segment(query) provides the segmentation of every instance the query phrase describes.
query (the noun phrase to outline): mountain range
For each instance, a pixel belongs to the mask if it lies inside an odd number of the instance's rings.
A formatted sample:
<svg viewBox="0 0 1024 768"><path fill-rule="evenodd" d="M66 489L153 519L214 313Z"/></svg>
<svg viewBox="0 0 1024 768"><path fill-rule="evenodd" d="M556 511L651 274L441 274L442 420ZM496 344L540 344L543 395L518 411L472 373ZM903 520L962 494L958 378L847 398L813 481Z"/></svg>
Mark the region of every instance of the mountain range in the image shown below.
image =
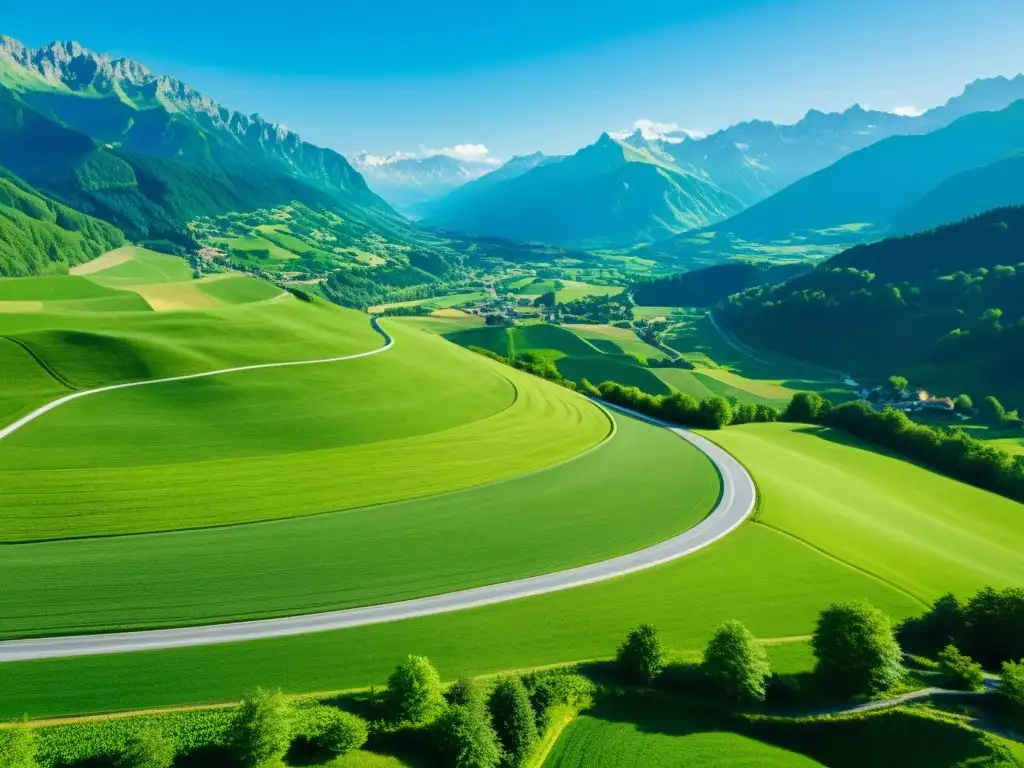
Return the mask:
<svg viewBox="0 0 1024 768"><path fill-rule="evenodd" d="M699 139L682 132L654 137L639 131L615 139L605 133L598 142L557 163L480 187L489 175L475 182L477 189L470 197L458 190L425 208L425 222L445 229L586 247L636 245L716 224L783 191L802 180L888 138L903 135L923 135L939 130L971 113L1003 109L1024 95L1024 75L977 80L948 102L917 116L905 116L854 106L844 112L827 114L813 109L795 125L778 125L765 121L744 122ZM614 157L595 164L590 158L602 154ZM616 142L623 151L613 150L610 142Z"/></svg>
<svg viewBox="0 0 1024 768"><path fill-rule="evenodd" d="M228 109L174 78L154 74L137 62L97 54L72 41L31 49L11 38L0 36L0 165L37 195L114 225L135 241L189 252L196 249L192 226L196 219L237 212L268 211L300 202L307 210L329 212L336 224L335 247L371 255L374 264L405 265L412 247L442 274L448 274L460 258L444 245L416 229L369 188L360 174L338 152L312 145L284 127ZM432 278L421 270L415 276L422 282Z"/></svg>
<svg viewBox="0 0 1024 768"><path fill-rule="evenodd" d="M410 157L399 155L381 157L362 152L351 156L350 160L353 167L360 172L371 189L393 206L404 212L414 212L416 206L435 200L456 189L495 170L494 162L478 162L463 160L443 154L436 154L425 157Z"/></svg>

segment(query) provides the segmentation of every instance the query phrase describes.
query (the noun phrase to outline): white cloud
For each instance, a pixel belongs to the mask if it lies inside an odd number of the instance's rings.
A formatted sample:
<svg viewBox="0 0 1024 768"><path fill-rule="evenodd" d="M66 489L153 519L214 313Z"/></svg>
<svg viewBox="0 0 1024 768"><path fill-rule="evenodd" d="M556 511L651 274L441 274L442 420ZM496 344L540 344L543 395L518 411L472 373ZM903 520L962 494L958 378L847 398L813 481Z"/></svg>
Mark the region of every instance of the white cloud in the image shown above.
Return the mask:
<svg viewBox="0 0 1024 768"><path fill-rule="evenodd" d="M895 106L888 110L890 113L901 116L913 117L917 117L924 114L924 110L918 107L912 106Z"/></svg>
<svg viewBox="0 0 1024 768"><path fill-rule="evenodd" d="M496 158L492 157L488 148L483 144L458 144L450 147L443 147L439 149L424 149L422 154L426 156L437 155L445 155L465 162L497 165L501 162Z"/></svg>
<svg viewBox="0 0 1024 768"><path fill-rule="evenodd" d="M400 160L413 158L417 155L413 153L401 152L396 152L390 155L372 155L362 150L354 156L358 163L366 167L377 167L390 164Z"/></svg>

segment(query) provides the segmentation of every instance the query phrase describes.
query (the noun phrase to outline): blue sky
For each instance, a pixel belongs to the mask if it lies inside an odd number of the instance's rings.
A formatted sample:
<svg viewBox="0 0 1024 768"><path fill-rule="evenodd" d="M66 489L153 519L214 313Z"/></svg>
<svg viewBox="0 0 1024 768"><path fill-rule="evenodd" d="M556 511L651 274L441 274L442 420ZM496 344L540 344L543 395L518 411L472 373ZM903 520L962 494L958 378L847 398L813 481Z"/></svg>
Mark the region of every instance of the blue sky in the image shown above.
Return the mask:
<svg viewBox="0 0 1024 768"><path fill-rule="evenodd" d="M943 102L973 78L1024 71L1024 4L1016 0L816 0L648 0L644 3L504 0L500 3L459 0L362 2L325 4L184 0L158 4L127 0L108 0L100 6L68 0L49 0L43 13L24 3L0 12L0 30L33 46L55 39L76 39L88 47L138 59L155 71L173 74L230 107L284 123L310 140L349 154L364 149L376 154L443 149L470 154L481 144L500 159L537 150L566 154L595 139L602 130L623 130L644 119L707 132L752 117L792 123L809 109L840 110L855 102L874 108L929 107Z"/></svg>

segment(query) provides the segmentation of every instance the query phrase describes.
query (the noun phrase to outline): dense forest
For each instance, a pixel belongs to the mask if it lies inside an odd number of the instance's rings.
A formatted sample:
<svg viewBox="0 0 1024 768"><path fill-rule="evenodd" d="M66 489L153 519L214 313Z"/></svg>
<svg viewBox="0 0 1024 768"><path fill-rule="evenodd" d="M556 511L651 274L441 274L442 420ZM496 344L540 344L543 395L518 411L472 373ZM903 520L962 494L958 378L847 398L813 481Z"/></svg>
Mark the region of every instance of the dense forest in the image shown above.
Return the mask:
<svg viewBox="0 0 1024 768"><path fill-rule="evenodd" d="M1024 254L1024 207L999 209L962 222L917 235L860 246L833 257L811 273L781 285L755 287L729 298L715 310L716 317L745 341L864 375L885 376L897 370L932 390L948 394L995 395L1015 408L1024 401Z"/></svg>
<svg viewBox="0 0 1024 768"><path fill-rule="evenodd" d="M123 244L124 238L121 232L111 225L80 213L44 197L8 171L0 167L0 276L7 277L67 271L69 267L82 263Z"/></svg>
<svg viewBox="0 0 1024 768"><path fill-rule="evenodd" d="M763 262L738 261L639 282L631 288L634 301L641 306L709 307L735 293L761 285L780 283L808 272L812 267L805 263L774 265Z"/></svg>

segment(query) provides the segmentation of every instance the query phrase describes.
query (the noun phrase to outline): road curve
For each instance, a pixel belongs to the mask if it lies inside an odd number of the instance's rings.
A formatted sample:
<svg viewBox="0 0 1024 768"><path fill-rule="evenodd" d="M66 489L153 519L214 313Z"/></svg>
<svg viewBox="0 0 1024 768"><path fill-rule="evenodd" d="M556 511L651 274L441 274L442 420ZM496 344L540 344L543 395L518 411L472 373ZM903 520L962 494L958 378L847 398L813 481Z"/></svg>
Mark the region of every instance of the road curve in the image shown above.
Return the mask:
<svg viewBox="0 0 1024 768"><path fill-rule="evenodd" d="M0 429L0 441L43 415L66 403L88 396L117 390L157 384L189 380L240 372L273 368L331 363L371 356L389 350L394 344L392 337L380 327L376 317L371 317L370 321L373 328L385 338L385 345L371 350L344 356L311 360L291 361L248 365L164 378L150 379L106 386L88 390L76 391L43 405L25 416Z"/></svg>
<svg viewBox="0 0 1024 768"><path fill-rule="evenodd" d="M722 481L722 492L717 504L710 514L694 527L670 539L642 550L601 562L549 574L439 595L373 606L288 617L181 628L6 641L0 643L0 663L199 646L278 637L357 627L469 609L572 588L637 572L690 555L724 537L745 521L754 510L756 491L752 478L740 463L718 445L694 433L621 408L609 407L666 428L702 451L715 465Z"/></svg>

